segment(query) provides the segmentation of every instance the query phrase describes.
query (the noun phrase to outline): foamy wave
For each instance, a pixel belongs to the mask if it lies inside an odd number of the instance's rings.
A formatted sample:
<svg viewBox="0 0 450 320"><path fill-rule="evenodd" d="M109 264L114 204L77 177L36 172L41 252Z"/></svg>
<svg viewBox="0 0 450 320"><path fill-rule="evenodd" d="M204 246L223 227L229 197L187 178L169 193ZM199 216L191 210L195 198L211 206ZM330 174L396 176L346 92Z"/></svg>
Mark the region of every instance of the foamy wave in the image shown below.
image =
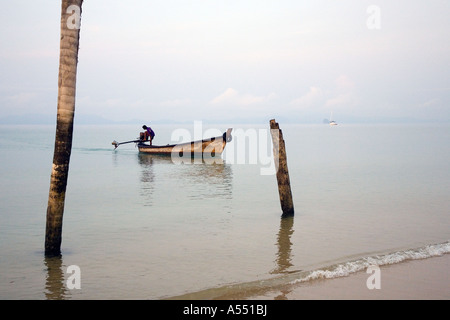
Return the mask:
<svg viewBox="0 0 450 320"><path fill-rule="evenodd" d="M450 242L445 242L445 243L430 245L420 248L403 251L401 251L379 256L372 256L332 266L328 268L312 271L304 277L295 280L290 283L294 284L319 279L328 279L342 277L364 270L371 266L380 266L394 264L409 260L425 259L432 257L441 256L450 252Z"/></svg>

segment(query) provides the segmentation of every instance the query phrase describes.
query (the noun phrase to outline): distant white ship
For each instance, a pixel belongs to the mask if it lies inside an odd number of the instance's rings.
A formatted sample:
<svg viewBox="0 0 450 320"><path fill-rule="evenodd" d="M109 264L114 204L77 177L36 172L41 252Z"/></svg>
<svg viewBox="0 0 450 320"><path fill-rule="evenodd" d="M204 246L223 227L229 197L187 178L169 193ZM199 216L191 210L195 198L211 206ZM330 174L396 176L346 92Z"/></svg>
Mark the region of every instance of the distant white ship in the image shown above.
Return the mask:
<svg viewBox="0 0 450 320"><path fill-rule="evenodd" d="M332 112L331 112L329 124L330 126L334 126L338 125L336 121L332 120Z"/></svg>

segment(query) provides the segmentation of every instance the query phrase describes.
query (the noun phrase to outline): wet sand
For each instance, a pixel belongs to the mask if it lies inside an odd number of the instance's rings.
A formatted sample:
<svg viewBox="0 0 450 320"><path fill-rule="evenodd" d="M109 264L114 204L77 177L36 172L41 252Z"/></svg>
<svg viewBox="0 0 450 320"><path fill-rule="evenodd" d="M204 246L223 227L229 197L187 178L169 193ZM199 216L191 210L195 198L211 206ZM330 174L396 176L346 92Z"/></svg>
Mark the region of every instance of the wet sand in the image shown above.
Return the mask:
<svg viewBox="0 0 450 320"><path fill-rule="evenodd" d="M267 292L261 295L257 295L246 298L250 300L327 300L331 299L336 300L445 300L450 299L450 278L449 274L450 266L450 253L443 256L436 257L420 260L412 260L392 265L387 265L380 267L380 289L375 289L369 290L366 283L368 279L373 274L364 272L359 272L346 277L322 280L316 280L305 283L300 283L281 287Z"/></svg>

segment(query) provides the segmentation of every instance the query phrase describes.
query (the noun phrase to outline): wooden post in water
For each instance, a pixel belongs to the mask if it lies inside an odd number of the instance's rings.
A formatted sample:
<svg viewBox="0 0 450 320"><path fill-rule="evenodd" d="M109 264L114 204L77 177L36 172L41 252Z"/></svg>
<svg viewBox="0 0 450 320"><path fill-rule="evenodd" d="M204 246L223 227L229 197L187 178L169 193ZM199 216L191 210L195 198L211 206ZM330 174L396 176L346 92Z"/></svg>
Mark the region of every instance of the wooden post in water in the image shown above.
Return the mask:
<svg viewBox="0 0 450 320"><path fill-rule="evenodd" d="M270 126L272 138L273 146L273 150L279 194L283 216L294 216L294 209L291 190L288 170L286 153L285 144L283 137L282 131L279 127L279 124L273 118L270 122Z"/></svg>

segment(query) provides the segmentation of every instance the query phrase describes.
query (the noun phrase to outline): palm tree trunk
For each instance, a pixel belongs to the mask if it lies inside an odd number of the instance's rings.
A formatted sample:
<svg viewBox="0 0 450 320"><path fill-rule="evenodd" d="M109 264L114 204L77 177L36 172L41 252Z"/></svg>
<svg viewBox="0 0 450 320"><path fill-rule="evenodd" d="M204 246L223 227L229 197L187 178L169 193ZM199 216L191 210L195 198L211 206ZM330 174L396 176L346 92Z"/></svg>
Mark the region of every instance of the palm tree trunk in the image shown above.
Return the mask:
<svg viewBox="0 0 450 320"><path fill-rule="evenodd" d="M57 113L57 120L54 152L47 211L46 223L45 252L45 256L57 256L61 254L62 228L65 198L72 144L73 126L75 107L76 83L79 43L81 8L83 0L62 0L61 23L60 56L58 90Z"/></svg>

